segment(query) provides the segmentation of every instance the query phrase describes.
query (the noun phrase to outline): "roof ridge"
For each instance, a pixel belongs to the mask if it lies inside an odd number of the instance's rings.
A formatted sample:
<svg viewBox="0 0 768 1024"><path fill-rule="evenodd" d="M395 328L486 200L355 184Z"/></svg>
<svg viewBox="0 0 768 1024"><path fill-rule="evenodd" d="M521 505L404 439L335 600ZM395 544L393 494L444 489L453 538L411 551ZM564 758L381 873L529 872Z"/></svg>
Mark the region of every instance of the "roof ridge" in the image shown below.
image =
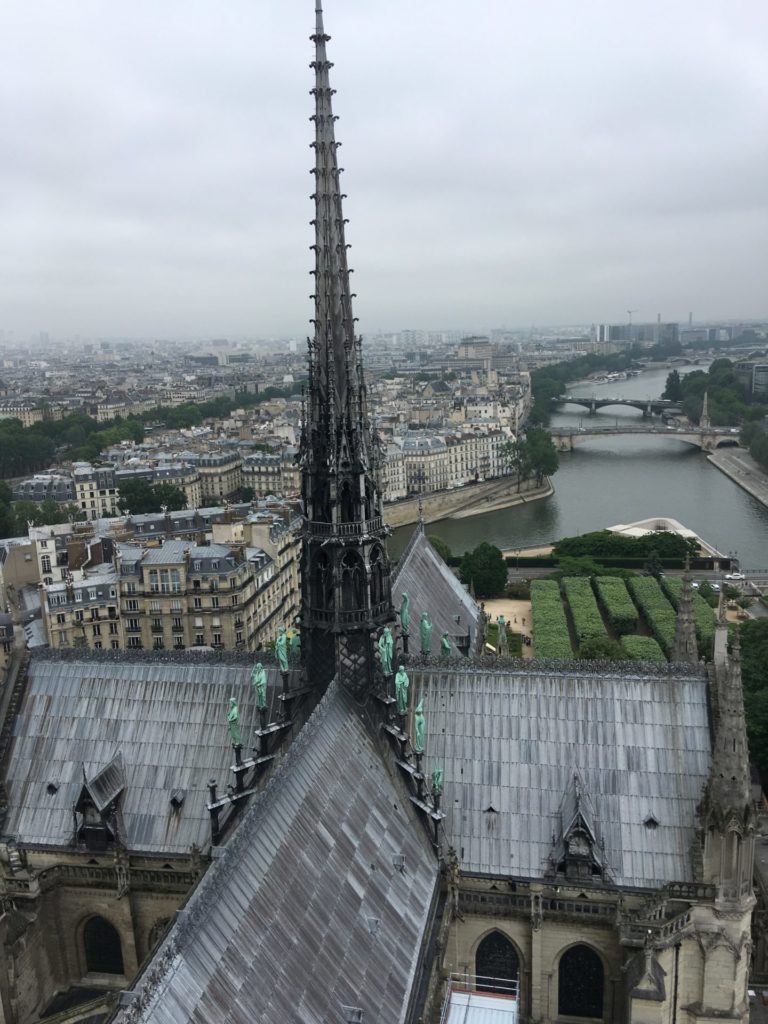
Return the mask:
<svg viewBox="0 0 768 1024"><path fill-rule="evenodd" d="M174 925L148 964L148 974L138 974L132 987L140 985L139 998L128 1008L116 1016L115 1020L127 1024L140 1021L143 1017L164 978L168 974L177 955L187 947L188 943L196 938L198 925L213 905L220 901L228 881L237 867L241 851L250 844L264 816L279 797L286 776L298 760L303 757L312 740L344 694L334 679L311 715L263 788L253 799L228 843L220 849L224 852L212 864L180 912Z"/></svg>

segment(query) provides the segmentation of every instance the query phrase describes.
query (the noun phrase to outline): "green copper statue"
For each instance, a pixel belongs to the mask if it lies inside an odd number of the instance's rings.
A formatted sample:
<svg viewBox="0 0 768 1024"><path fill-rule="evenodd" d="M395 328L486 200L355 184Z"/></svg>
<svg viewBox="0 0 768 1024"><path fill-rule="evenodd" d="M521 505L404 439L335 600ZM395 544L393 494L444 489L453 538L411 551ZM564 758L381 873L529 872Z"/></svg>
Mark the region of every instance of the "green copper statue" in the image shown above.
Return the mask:
<svg viewBox="0 0 768 1024"><path fill-rule="evenodd" d="M435 763L432 774L432 792L434 796L440 796L442 792L442 786L443 774L441 768Z"/></svg>
<svg viewBox="0 0 768 1024"><path fill-rule="evenodd" d="M299 629L294 629L290 635L289 644L289 651L291 658L296 665L301 661L301 637Z"/></svg>
<svg viewBox="0 0 768 1024"><path fill-rule="evenodd" d="M229 733L233 746L240 746L242 742L239 721L239 712L235 696L230 698L227 717Z"/></svg>
<svg viewBox="0 0 768 1024"><path fill-rule="evenodd" d="M448 632L446 630L441 637L441 654L445 657L451 656L452 651L452 646Z"/></svg>
<svg viewBox="0 0 768 1024"><path fill-rule="evenodd" d="M388 626L385 626L378 641L378 648L383 676L388 677L392 675L392 662L394 647L394 642L391 631Z"/></svg>
<svg viewBox="0 0 768 1024"><path fill-rule="evenodd" d="M251 682L255 690L257 706L260 710L266 709L267 704L266 700L267 680L266 673L262 663L258 662L254 667L251 674Z"/></svg>
<svg viewBox="0 0 768 1024"><path fill-rule="evenodd" d="M400 623L402 632L407 633L409 629L409 598L407 592L402 592L401 603L399 613Z"/></svg>
<svg viewBox="0 0 768 1024"><path fill-rule="evenodd" d="M416 708L414 714L414 733L412 745L415 753L420 755L424 753L425 735L425 720L423 710L423 698Z"/></svg>
<svg viewBox="0 0 768 1024"><path fill-rule="evenodd" d="M428 611L422 613L420 624L421 652L424 655L429 655L431 647L432 625L429 619Z"/></svg>
<svg viewBox="0 0 768 1024"><path fill-rule="evenodd" d="M288 649L288 644L285 626L280 626L278 636L275 645L275 650L279 667L281 672L289 672Z"/></svg>
<svg viewBox="0 0 768 1024"><path fill-rule="evenodd" d="M409 679L407 674L403 665L400 665L395 678L395 687L397 707L399 715L406 715L408 706L408 699Z"/></svg>
<svg viewBox="0 0 768 1024"><path fill-rule="evenodd" d="M499 656L504 656L508 655L508 641L507 626L505 618L503 615L499 615L497 621L498 626L497 641L497 652Z"/></svg>

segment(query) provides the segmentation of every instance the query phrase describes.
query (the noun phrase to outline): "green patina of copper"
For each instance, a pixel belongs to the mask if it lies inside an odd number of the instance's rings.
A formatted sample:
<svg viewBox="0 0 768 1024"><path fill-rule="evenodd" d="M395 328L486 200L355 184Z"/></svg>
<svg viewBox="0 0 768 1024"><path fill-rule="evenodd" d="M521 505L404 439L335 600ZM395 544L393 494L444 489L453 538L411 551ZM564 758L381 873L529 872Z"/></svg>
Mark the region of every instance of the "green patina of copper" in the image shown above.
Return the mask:
<svg viewBox="0 0 768 1024"><path fill-rule="evenodd" d="M229 733L233 746L239 746L242 742L239 721L240 716L235 697L231 697L229 701L229 706L227 718Z"/></svg>
<svg viewBox="0 0 768 1024"><path fill-rule="evenodd" d="M258 662L254 667L251 674L251 682L255 690L257 706L260 710L266 709L267 703L266 699L267 681L266 673L262 663Z"/></svg>
<svg viewBox="0 0 768 1024"><path fill-rule="evenodd" d="M403 665L400 665L395 678L395 685L397 708L399 714L403 715L407 713L408 703L409 678Z"/></svg>

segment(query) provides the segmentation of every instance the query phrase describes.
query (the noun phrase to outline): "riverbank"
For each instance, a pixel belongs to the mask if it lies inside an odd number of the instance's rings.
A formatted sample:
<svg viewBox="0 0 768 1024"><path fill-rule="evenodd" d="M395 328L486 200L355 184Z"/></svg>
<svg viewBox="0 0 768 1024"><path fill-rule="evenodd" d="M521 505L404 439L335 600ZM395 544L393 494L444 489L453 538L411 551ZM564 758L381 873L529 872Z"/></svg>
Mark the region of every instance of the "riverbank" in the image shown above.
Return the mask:
<svg viewBox="0 0 768 1024"><path fill-rule="evenodd" d="M444 520L466 518L519 505L524 505L551 496L555 491L548 477L540 488L527 483L522 491L518 491L516 479L511 476L462 487L451 491L427 493L422 496L423 518L426 524ZM419 497L415 497L384 505L384 518L387 524L394 528L413 524L419 521L420 509Z"/></svg>
<svg viewBox="0 0 768 1024"><path fill-rule="evenodd" d="M485 502L471 508L459 511L450 516L451 519L460 519L498 510L526 504L549 497L554 494L554 486L549 478L545 478L545 482L539 487L523 492L517 492L516 488L512 491L494 500L489 498Z"/></svg>
<svg viewBox="0 0 768 1024"><path fill-rule="evenodd" d="M768 508L768 475L755 461L744 448L730 448L717 450L708 455L708 461L764 506Z"/></svg>

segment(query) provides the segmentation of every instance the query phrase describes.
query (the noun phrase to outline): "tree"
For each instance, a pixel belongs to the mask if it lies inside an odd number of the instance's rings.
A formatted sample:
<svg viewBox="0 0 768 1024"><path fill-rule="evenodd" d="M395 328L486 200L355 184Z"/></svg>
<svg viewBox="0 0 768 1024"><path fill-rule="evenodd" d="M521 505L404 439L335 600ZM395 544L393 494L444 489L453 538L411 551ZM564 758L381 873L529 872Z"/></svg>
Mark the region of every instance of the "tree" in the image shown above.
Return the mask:
<svg viewBox="0 0 768 1024"><path fill-rule="evenodd" d="M517 478L517 488L520 492L522 480L527 478L530 472L529 455L528 445L525 440L519 439L506 442L502 447L501 452L512 472Z"/></svg>
<svg viewBox="0 0 768 1024"><path fill-rule="evenodd" d="M742 652L742 675L748 736L751 757L761 772L764 783L768 775L768 676L765 671L765 666L768 662L768 619L751 619L740 625L740 633Z"/></svg>
<svg viewBox="0 0 768 1024"><path fill-rule="evenodd" d="M655 549L651 549L648 553L645 563L644 568L647 573L658 580L663 574L663 566Z"/></svg>
<svg viewBox="0 0 768 1024"><path fill-rule="evenodd" d="M255 495L255 492L253 488L249 486L245 486L241 488L240 493L241 501L248 502L252 501Z"/></svg>
<svg viewBox="0 0 768 1024"><path fill-rule="evenodd" d="M122 512L128 511L135 515L160 512L163 505L172 511L180 510L186 507L186 496L183 490L175 485L166 483L161 483L153 486L149 481L142 479L121 481L118 506Z"/></svg>
<svg viewBox="0 0 768 1024"><path fill-rule="evenodd" d="M535 473L537 485L541 485L544 476L553 474L558 469L558 458L557 451L548 432L542 428L533 426L528 429L526 438L507 442L502 448L502 453L511 469L517 475L519 491L521 482Z"/></svg>
<svg viewBox="0 0 768 1024"><path fill-rule="evenodd" d="M528 447L530 471L536 475L537 485L541 486L544 476L550 476L556 472L558 467L558 456L557 451L550 435L547 431L539 427L533 427L527 431L526 443Z"/></svg>
<svg viewBox="0 0 768 1024"><path fill-rule="evenodd" d="M665 389L662 394L662 398L677 402L681 401L683 397L683 391L680 376L678 370L674 369L667 376Z"/></svg>
<svg viewBox="0 0 768 1024"><path fill-rule="evenodd" d="M441 538L435 535L429 535L428 540L431 545L444 562L448 564L452 556L452 552L448 544Z"/></svg>
<svg viewBox="0 0 768 1024"><path fill-rule="evenodd" d="M460 578L465 585L473 584L478 597L487 598L497 597L503 594L507 579L507 567L500 549L484 541L472 551L464 554L459 571Z"/></svg>
<svg viewBox="0 0 768 1024"><path fill-rule="evenodd" d="M620 643L606 635L587 638L580 647L578 653L578 658L584 660L617 661L629 660L629 655Z"/></svg>
<svg viewBox="0 0 768 1024"><path fill-rule="evenodd" d="M181 488L176 485L168 483L157 483L152 488L156 498L160 504L161 509L164 505L170 511L176 511L181 510L187 507L187 500L185 492Z"/></svg>

